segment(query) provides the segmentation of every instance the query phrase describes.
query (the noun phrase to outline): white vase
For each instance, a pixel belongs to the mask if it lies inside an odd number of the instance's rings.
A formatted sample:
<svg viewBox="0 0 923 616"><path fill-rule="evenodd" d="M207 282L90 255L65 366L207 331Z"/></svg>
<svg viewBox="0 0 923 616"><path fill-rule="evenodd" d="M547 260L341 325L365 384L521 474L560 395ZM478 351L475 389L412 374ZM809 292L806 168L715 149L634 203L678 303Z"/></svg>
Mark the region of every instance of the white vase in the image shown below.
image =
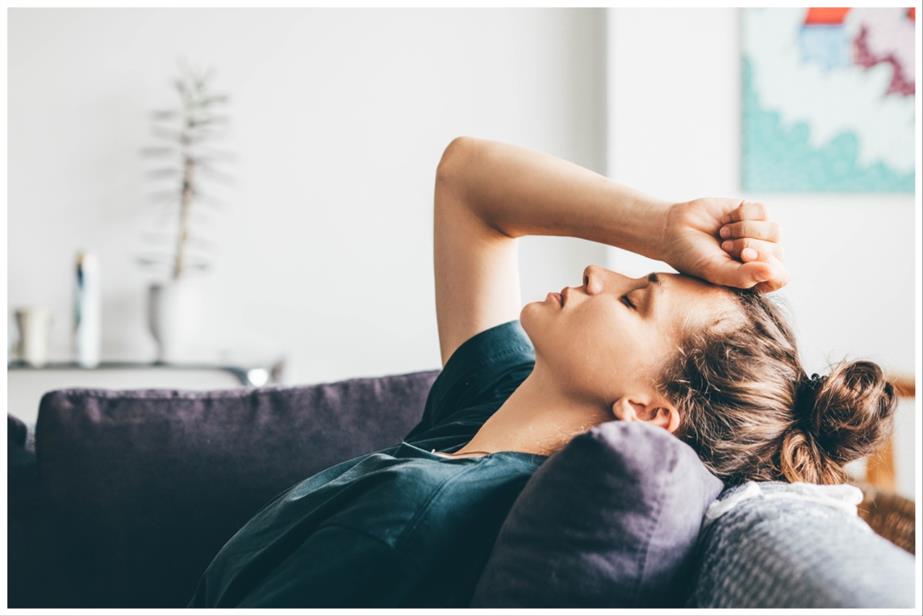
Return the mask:
<svg viewBox="0 0 923 616"><path fill-rule="evenodd" d="M98 365L100 361L101 331L101 290L98 258L93 254L80 251L76 258L73 343L75 360L81 367L92 368Z"/></svg>
<svg viewBox="0 0 923 616"><path fill-rule="evenodd" d="M154 283L150 285L148 296L148 317L150 330L157 344L157 361L168 363L179 363L190 358L197 348L198 334L201 330L203 295L201 284L195 279L182 278L164 283Z"/></svg>

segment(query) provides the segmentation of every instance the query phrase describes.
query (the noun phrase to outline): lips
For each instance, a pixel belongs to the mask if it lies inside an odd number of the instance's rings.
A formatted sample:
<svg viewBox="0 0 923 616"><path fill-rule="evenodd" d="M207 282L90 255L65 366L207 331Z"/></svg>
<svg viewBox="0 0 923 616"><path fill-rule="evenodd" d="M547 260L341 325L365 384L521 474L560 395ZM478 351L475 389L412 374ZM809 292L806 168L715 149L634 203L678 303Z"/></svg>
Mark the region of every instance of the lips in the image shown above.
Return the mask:
<svg viewBox="0 0 923 616"><path fill-rule="evenodd" d="M561 302L562 308L566 303L569 291L569 287L563 287L559 295L561 299Z"/></svg>
<svg viewBox="0 0 923 616"><path fill-rule="evenodd" d="M553 292L549 292L546 297L546 302L549 298L553 300L560 305L559 306L563 307L563 300L562 296L558 293Z"/></svg>

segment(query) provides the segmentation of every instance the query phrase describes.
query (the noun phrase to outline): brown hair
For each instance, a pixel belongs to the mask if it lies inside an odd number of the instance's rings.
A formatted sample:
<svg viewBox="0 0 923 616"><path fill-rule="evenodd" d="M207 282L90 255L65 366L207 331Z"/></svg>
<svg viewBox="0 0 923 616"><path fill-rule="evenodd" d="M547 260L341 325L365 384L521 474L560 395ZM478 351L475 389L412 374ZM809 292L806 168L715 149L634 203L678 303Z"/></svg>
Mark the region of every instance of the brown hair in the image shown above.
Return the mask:
<svg viewBox="0 0 923 616"><path fill-rule="evenodd" d="M707 467L729 485L751 480L783 480L827 484L845 481L844 464L873 452L889 435L897 401L895 392L878 365L870 361L840 362L824 377L808 377L801 365L793 333L779 306L765 296L751 290L733 290L744 318L720 321L708 327L686 331L678 353L660 378L660 391L677 406L682 421L677 435L694 448Z"/></svg>

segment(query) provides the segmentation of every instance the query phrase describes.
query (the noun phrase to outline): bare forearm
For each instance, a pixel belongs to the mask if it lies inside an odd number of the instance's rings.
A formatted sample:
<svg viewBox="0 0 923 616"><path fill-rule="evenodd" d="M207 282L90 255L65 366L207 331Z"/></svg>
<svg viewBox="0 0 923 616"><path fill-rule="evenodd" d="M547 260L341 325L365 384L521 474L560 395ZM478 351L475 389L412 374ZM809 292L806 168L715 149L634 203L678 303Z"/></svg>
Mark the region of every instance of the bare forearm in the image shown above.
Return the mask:
<svg viewBox="0 0 923 616"><path fill-rule="evenodd" d="M453 181L468 206L489 225L508 236L539 235L571 236L613 245L657 259L669 203L651 197L570 162L542 153L500 142L465 137L454 141L449 150L456 149L444 174L446 181Z"/></svg>

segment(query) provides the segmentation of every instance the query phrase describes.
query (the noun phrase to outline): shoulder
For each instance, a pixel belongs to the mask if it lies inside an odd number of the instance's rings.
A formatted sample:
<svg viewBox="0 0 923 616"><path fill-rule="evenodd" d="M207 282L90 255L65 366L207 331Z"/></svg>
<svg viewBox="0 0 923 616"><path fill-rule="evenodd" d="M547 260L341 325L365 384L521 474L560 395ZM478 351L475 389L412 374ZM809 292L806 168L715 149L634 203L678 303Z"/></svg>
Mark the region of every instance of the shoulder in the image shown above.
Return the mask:
<svg viewBox="0 0 923 616"><path fill-rule="evenodd" d="M431 474L427 497L419 502L416 516L419 521L428 520L428 524L450 525L461 521L474 513L478 516L485 511L499 507L506 510L538 467L542 457L512 452L500 452L476 459L470 459L464 463L442 462L434 463L450 469ZM412 481L412 477L404 476L401 481Z"/></svg>
<svg viewBox="0 0 923 616"><path fill-rule="evenodd" d="M413 519L404 526L399 536L393 537L395 547L403 552L424 554L442 550L462 552L484 542L491 543L516 499L538 465L528 464L501 452L464 465L446 480L441 482L425 501L418 502Z"/></svg>

